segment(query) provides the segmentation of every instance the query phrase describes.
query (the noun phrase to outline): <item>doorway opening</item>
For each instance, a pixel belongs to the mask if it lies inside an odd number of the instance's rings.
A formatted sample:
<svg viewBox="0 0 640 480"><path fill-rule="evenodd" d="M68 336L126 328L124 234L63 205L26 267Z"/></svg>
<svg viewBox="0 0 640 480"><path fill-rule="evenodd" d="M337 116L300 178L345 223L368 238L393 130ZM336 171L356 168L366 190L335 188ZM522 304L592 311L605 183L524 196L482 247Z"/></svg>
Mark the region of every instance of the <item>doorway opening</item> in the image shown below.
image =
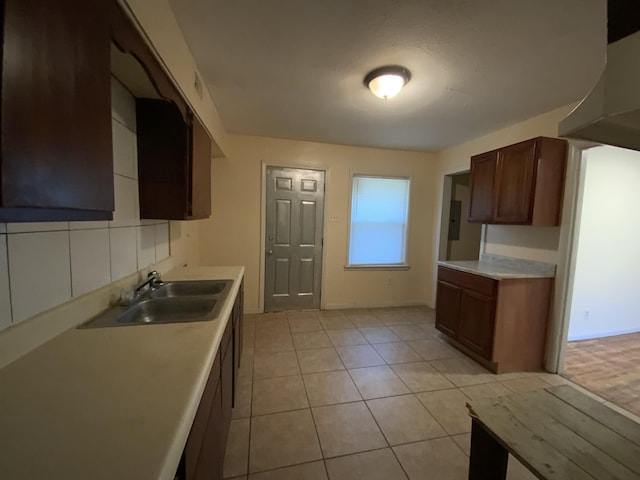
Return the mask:
<svg viewBox="0 0 640 480"><path fill-rule="evenodd" d="M264 301L264 312L294 310L319 309L321 296L325 183L325 171L272 166L266 166L265 224Z"/></svg>
<svg viewBox="0 0 640 480"><path fill-rule="evenodd" d="M470 205L470 173L467 171L446 175L444 179L439 252L438 260L449 260L453 261L464 260L478 260L480 251L482 231L482 225L478 223L471 223L467 221Z"/></svg>
<svg viewBox="0 0 640 480"><path fill-rule="evenodd" d="M640 226L637 221L637 206L640 201L640 152L608 146L599 146L583 150L577 205L573 259L571 269L572 285L568 295L568 330L561 373L570 380L605 399L635 414L640 416L640 298L637 287L640 282Z"/></svg>

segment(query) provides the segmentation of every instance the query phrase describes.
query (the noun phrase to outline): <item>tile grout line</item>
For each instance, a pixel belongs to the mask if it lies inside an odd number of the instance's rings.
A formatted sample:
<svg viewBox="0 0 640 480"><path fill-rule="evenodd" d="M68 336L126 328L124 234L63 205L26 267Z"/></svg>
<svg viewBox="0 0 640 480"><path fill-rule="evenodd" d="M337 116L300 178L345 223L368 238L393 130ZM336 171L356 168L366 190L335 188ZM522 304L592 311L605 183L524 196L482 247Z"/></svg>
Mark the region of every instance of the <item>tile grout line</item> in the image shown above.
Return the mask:
<svg viewBox="0 0 640 480"><path fill-rule="evenodd" d="M410 478L408 472L407 472L397 456L388 439L375 416L371 410L369 405L363 396L363 400L366 407L386 442L388 447L405 475L407 479ZM347 370L348 373L355 385L359 389L349 370ZM399 376L398 378L404 385L404 381L403 383ZM378 350L373 347L376 352ZM406 385L404 386L410 391ZM397 376L395 372L392 373ZM386 359L382 359L386 362Z"/></svg>
<svg viewBox="0 0 640 480"><path fill-rule="evenodd" d="M295 341L294 344L294 351L298 365L305 394L307 398L308 407L311 418L316 436L317 443L320 450L321 459L327 478L329 478L329 475L325 460L324 450L323 450L318 431L315 418L311 404L307 388L306 383L302 374L302 370L299 359L298 355L298 351L295 347ZM293 333L290 326L289 320L287 318L287 323L288 329L293 341Z"/></svg>

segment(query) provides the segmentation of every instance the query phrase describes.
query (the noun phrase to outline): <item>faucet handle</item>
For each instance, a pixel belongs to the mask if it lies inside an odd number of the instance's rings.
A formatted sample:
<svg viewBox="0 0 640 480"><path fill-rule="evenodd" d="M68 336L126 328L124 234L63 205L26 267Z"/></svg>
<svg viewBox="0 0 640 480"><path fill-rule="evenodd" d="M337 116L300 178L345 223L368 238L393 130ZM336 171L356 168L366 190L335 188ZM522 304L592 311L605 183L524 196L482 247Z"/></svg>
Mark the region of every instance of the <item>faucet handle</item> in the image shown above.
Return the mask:
<svg viewBox="0 0 640 480"><path fill-rule="evenodd" d="M155 277L159 279L160 279L160 274L156 270L152 270L147 274L147 278Z"/></svg>

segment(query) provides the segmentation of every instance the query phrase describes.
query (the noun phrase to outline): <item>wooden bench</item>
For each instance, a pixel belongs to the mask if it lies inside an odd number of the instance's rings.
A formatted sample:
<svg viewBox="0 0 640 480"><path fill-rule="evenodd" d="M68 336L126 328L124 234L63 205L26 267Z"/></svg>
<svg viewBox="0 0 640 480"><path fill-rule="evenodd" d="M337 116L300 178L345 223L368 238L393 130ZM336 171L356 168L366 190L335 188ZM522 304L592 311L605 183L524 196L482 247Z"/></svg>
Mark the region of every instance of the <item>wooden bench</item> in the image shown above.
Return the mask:
<svg viewBox="0 0 640 480"><path fill-rule="evenodd" d="M640 425L614 410L569 386L563 385L542 390L492 399L484 399L467 404L472 420L472 429L469 480L504 480L506 476L508 456L509 452L528 468L537 478L545 480L619 480L640 479Z"/></svg>

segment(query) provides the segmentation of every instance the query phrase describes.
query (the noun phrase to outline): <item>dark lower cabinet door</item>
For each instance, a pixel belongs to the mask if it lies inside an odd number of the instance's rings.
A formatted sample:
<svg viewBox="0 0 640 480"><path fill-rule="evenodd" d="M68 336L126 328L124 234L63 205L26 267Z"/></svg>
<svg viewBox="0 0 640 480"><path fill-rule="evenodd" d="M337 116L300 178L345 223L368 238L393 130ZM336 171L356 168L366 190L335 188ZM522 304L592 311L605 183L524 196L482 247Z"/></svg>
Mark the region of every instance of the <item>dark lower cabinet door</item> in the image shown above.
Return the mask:
<svg viewBox="0 0 640 480"><path fill-rule="evenodd" d="M189 479L195 478L195 473L197 469L198 460L207 431L209 427L209 419L214 407L214 400L220 381L220 371L221 365L220 354L218 353L214 361L209 378L205 387L184 451L182 468L183 472L180 478Z"/></svg>
<svg viewBox="0 0 640 480"><path fill-rule="evenodd" d="M230 426L232 414L233 398L233 355L232 348L229 348L222 363L221 381L222 393L222 405L223 427L223 443L226 443L227 436ZM224 457L224 449L222 453Z"/></svg>
<svg viewBox="0 0 640 480"><path fill-rule="evenodd" d="M460 300L462 289L454 285L442 281L438 281L437 288L436 313L436 328L442 332L454 338L458 337L459 321Z"/></svg>
<svg viewBox="0 0 640 480"><path fill-rule="evenodd" d="M222 406L222 386L220 382L216 389L204 439L200 452L193 480L219 480L223 479L223 466L226 443L226 435L224 432L224 424Z"/></svg>
<svg viewBox="0 0 640 480"><path fill-rule="evenodd" d="M460 309L459 320L458 341L468 348L481 355L486 359L491 360L493 345L493 340L495 321L495 299L491 297L487 297L468 290L462 290L460 298Z"/></svg>

